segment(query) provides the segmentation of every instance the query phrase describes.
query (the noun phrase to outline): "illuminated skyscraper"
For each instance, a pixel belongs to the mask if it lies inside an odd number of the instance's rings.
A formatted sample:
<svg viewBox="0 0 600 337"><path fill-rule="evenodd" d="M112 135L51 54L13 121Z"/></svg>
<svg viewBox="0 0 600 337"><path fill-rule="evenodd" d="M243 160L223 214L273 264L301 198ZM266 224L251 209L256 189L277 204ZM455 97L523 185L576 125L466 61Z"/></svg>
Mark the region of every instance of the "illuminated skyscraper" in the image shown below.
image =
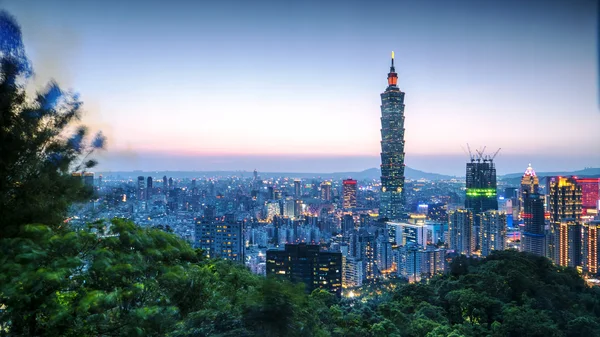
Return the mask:
<svg viewBox="0 0 600 337"><path fill-rule="evenodd" d="M491 159L484 159L483 161L472 158L470 163L467 163L466 168L466 193L465 208L471 209L474 214L477 214L489 210L498 210L497 192L496 171L494 163Z"/></svg>
<svg viewBox="0 0 600 337"><path fill-rule="evenodd" d="M392 51L392 57L390 71L388 74L388 86L385 91L381 96L381 182L380 217L390 220L396 220L402 217L404 202L404 184L405 180L404 173L404 147L405 143L404 138L404 94L397 86L397 76L394 65L394 54Z"/></svg>
<svg viewBox="0 0 600 337"><path fill-rule="evenodd" d="M524 206L525 193L532 194L537 193L539 188L539 179L536 174L530 163L522 177L519 196L519 209L520 213L524 212Z"/></svg>
<svg viewBox="0 0 600 337"><path fill-rule="evenodd" d="M582 200L581 187L573 177L549 177L547 185L548 193L548 208L551 223L549 235L547 239L547 256L555 261L556 264L563 266L579 266L581 261L582 226L581 228Z"/></svg>
<svg viewBox="0 0 600 337"><path fill-rule="evenodd" d="M527 190L530 194L539 192L538 191L539 185L539 180L536 174L531 165L532 164L529 164L522 178L521 183L521 194L523 194Z"/></svg>
<svg viewBox="0 0 600 337"><path fill-rule="evenodd" d="M547 186L548 190L548 209L550 213L551 222L559 222L564 218L574 219L578 222L580 221L582 212L582 189L574 177L549 177Z"/></svg>
<svg viewBox="0 0 600 337"><path fill-rule="evenodd" d="M349 209L356 208L357 204L357 181L352 179L343 180L343 209Z"/></svg>

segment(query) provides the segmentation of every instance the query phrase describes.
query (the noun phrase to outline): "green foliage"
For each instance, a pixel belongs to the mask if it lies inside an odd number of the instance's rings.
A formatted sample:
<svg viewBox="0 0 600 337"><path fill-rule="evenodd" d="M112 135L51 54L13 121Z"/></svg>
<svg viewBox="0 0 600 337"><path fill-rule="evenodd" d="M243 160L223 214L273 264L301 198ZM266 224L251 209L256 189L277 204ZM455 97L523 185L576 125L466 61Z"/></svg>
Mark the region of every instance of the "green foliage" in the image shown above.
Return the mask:
<svg viewBox="0 0 600 337"><path fill-rule="evenodd" d="M80 179L71 175L72 171L88 170L97 163L88 157L93 151L104 146L104 137L100 133L92 140L86 141L88 133L86 127L80 126L72 131L81 114L81 103L75 93L63 91L55 82L49 83L45 90L32 97L27 97L25 89L30 68L26 59L19 26L10 15L0 11L0 26L4 29L10 26L10 30L1 32L3 39L0 52L0 212L0 237L13 236L18 235L21 224L40 223L56 226L64 220L68 207L74 202L88 200L91 196L91 190L82 188Z"/></svg>

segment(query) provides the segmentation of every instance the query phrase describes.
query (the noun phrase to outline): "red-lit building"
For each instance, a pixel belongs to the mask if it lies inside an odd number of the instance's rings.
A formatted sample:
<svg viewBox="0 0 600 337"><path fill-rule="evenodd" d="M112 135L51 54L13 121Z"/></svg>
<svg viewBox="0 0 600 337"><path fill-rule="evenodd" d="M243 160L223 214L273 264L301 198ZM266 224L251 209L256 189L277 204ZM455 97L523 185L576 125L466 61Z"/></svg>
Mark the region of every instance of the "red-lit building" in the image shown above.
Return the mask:
<svg viewBox="0 0 600 337"><path fill-rule="evenodd" d="M357 181L352 179L343 180L343 209L349 209L356 208L357 204Z"/></svg>
<svg viewBox="0 0 600 337"><path fill-rule="evenodd" d="M599 198L600 200L600 178L576 178L577 184L581 186L582 196L582 215L587 215L588 209L597 209L598 203Z"/></svg>

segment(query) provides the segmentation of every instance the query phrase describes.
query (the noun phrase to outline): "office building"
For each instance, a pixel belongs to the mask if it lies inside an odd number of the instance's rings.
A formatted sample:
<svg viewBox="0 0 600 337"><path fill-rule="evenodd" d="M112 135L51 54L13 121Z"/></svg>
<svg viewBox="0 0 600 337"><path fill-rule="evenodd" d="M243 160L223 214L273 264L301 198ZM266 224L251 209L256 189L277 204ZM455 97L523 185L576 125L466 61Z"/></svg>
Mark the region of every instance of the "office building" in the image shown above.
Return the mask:
<svg viewBox="0 0 600 337"><path fill-rule="evenodd" d="M550 220L555 223L560 222L561 220L566 218L573 219L578 222L580 221L582 213L582 186L578 184L576 179L572 177L549 177L547 186L548 192L548 210L550 213Z"/></svg>
<svg viewBox="0 0 600 337"><path fill-rule="evenodd" d="M392 220L397 220L402 218L404 209L404 184L405 180L404 173L404 147L405 143L404 138L404 99L405 93L400 90L397 85L398 78L394 65L394 56L392 52L392 57L390 71L388 74L388 86L381 96L381 192L379 213L381 218Z"/></svg>
<svg viewBox="0 0 600 337"><path fill-rule="evenodd" d="M341 297L342 281L342 252L324 252L320 250L318 245L298 244L286 244L284 250L279 250L271 249L267 250L267 260L266 264L267 272L267 276L271 275L297 283L304 283L308 293L319 288L327 290Z"/></svg>
<svg viewBox="0 0 600 337"><path fill-rule="evenodd" d="M464 209L457 209L457 210L449 212L448 218L449 248L459 254L463 254L469 256L475 251L476 246L476 242L474 234L474 220L473 214L470 210Z"/></svg>
<svg viewBox="0 0 600 337"><path fill-rule="evenodd" d="M357 181L352 179L343 180L343 209L352 209L357 207Z"/></svg>
<svg viewBox="0 0 600 337"><path fill-rule="evenodd" d="M530 194L537 193L539 188L539 179L530 163L521 179L520 194L520 200L522 201L524 198L524 193L527 192Z"/></svg>
<svg viewBox="0 0 600 337"><path fill-rule="evenodd" d="M489 256L493 250L505 250L506 232L506 213L493 210L490 210L478 214L480 226L480 246L482 256Z"/></svg>
<svg viewBox="0 0 600 337"><path fill-rule="evenodd" d="M541 256L546 256L545 216L544 209L544 196L536 192L532 193L526 190L523 194L523 212L522 216L524 225L521 235L521 250Z"/></svg>

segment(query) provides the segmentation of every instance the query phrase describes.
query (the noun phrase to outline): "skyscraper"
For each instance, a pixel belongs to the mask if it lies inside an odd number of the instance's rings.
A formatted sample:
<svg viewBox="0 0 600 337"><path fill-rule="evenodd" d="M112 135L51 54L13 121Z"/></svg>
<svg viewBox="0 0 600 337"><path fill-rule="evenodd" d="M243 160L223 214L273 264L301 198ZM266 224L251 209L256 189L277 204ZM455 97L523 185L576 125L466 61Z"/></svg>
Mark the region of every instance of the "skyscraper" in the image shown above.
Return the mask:
<svg viewBox="0 0 600 337"><path fill-rule="evenodd" d="M518 203L519 214L523 213L525 205L524 206L525 193L531 194L538 193L539 187L539 179L536 174L530 163L527 168L522 177L521 182L519 193L519 205Z"/></svg>
<svg viewBox="0 0 600 337"><path fill-rule="evenodd" d="M581 225L582 205L582 198L581 187L573 177L549 177L547 185L548 193L548 210L550 214L550 232L547 241L547 256L556 262L556 264L563 266L579 266L581 261L581 253L582 229Z"/></svg>
<svg viewBox="0 0 600 337"><path fill-rule="evenodd" d="M537 193L539 186L539 179L536 174L530 163L521 180L521 199L523 199L523 195L526 191L530 194Z"/></svg>
<svg viewBox="0 0 600 337"><path fill-rule="evenodd" d="M396 220L402 217L404 202L404 147L405 143L404 138L404 94L397 86L397 76L394 65L394 54L392 51L392 57L390 71L388 74L388 85L385 91L381 95L381 182L380 217L392 220Z"/></svg>
<svg viewBox="0 0 600 337"><path fill-rule="evenodd" d="M352 179L343 180L343 208L346 209L356 208L357 204L357 181Z"/></svg>
<svg viewBox="0 0 600 337"><path fill-rule="evenodd" d="M529 191L525 190L523 196L523 209L524 211L522 215L524 224L521 241L521 250L541 256L546 256L545 237L545 226L544 203L544 196L537 193L529 193Z"/></svg>
<svg viewBox="0 0 600 337"><path fill-rule="evenodd" d="M142 176L138 176L137 185L137 199L140 200L144 200L145 198L145 178Z"/></svg>
<svg viewBox="0 0 600 337"><path fill-rule="evenodd" d="M486 158L482 160L471 158L471 162L467 163L466 168L466 193L465 208L470 209L476 214L489 210L498 210L497 192L496 171L495 166L492 159Z"/></svg>
<svg viewBox="0 0 600 337"><path fill-rule="evenodd" d="M168 189L168 180L166 175L164 176L163 177L163 193L166 194Z"/></svg>
<svg viewBox="0 0 600 337"><path fill-rule="evenodd" d="M153 178L149 176L148 178L147 176L147 182L146 197L147 199L151 199L153 191Z"/></svg>
<svg viewBox="0 0 600 337"><path fill-rule="evenodd" d="M574 177L549 177L547 186L548 190L548 209L550 213L551 222L557 223L566 218L574 219L578 222L580 221L582 212L582 189Z"/></svg>

